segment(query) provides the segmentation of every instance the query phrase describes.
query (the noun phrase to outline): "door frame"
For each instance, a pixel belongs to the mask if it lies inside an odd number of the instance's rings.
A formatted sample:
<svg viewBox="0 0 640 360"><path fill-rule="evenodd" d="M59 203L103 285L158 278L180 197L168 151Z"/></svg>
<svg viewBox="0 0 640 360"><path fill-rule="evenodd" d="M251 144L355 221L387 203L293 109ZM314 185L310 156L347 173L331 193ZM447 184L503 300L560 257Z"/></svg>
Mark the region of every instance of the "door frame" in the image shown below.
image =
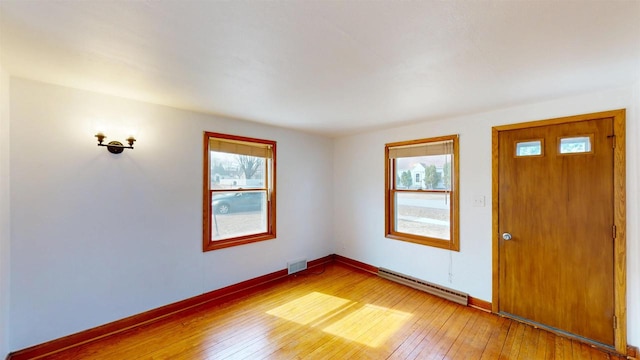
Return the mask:
<svg viewBox="0 0 640 360"><path fill-rule="evenodd" d="M621 354L627 355L626 294L626 173L626 148L625 141L626 137L625 122L626 113L625 109L615 110L565 117L511 124L492 127L492 267L492 313L500 313L499 295L500 279L499 238L499 144L498 139L501 131L520 129L608 118L612 118L615 136L614 141L615 146L614 151L614 223L615 227L614 252L614 310L615 320L614 337L615 351Z"/></svg>

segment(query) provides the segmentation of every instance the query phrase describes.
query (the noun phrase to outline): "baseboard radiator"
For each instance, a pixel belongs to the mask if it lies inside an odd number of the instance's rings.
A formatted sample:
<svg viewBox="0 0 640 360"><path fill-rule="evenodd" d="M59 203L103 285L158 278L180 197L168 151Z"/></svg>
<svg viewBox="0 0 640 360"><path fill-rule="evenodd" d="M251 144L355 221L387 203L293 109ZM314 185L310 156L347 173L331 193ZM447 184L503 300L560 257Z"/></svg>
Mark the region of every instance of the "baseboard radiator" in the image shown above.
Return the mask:
<svg viewBox="0 0 640 360"><path fill-rule="evenodd" d="M383 268L378 268L378 275L383 278L408 286L445 299L466 306L468 305L468 294L415 278Z"/></svg>

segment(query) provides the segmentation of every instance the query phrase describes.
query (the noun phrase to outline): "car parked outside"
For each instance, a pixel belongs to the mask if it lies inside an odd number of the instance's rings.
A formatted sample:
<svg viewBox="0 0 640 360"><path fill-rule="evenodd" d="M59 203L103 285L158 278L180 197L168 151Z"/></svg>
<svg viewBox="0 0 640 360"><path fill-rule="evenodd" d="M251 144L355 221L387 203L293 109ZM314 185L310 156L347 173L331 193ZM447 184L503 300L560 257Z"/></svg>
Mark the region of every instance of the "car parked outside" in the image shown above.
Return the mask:
<svg viewBox="0 0 640 360"><path fill-rule="evenodd" d="M231 212L257 211L261 210L265 201L265 193L262 191L253 191L249 192L244 192L222 193L214 195L212 202L213 209L216 214L227 214Z"/></svg>

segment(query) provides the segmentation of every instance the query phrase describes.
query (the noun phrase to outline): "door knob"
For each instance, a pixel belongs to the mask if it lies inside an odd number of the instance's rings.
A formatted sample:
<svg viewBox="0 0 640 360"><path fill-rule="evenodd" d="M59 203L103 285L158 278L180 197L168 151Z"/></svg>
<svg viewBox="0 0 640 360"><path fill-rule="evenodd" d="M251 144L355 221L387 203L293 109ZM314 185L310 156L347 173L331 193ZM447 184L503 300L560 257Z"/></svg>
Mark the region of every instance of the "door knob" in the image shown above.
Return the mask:
<svg viewBox="0 0 640 360"><path fill-rule="evenodd" d="M512 235L509 233L506 232L502 234L502 238L507 241L512 239Z"/></svg>

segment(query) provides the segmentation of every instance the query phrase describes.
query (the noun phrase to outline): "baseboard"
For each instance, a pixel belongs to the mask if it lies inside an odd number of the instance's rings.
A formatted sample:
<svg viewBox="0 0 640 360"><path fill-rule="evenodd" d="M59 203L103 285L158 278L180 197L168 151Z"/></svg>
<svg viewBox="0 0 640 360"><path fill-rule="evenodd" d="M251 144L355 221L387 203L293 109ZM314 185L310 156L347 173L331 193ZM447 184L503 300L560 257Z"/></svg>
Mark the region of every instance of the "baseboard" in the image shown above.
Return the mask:
<svg viewBox="0 0 640 360"><path fill-rule="evenodd" d="M373 274L377 274L379 268L374 266L336 254L334 257L335 261L349 266L355 269L362 270L369 273ZM468 306L487 312L492 313L492 303L487 301L469 296L468 299ZM627 354L626 354L629 359L636 359L640 360L638 357L640 353L637 347L631 346L627 346Z"/></svg>
<svg viewBox="0 0 640 360"><path fill-rule="evenodd" d="M492 303L487 301L476 298L469 296L468 299L468 306L487 312L491 313L492 311Z"/></svg>
<svg viewBox="0 0 640 360"><path fill-rule="evenodd" d="M157 308L119 320L73 334L11 353L7 356L7 360L16 360L37 359L66 349L84 344L146 324L206 304L213 304L226 301L258 291L278 281L282 281L288 277L287 268L278 271L193 297ZM334 254L308 262L307 267L310 269L334 261Z"/></svg>
<svg viewBox="0 0 640 360"><path fill-rule="evenodd" d="M334 259L335 261L343 264L348 265L353 268L377 275L378 271L378 267L373 266L359 261L355 260L339 255L335 254Z"/></svg>
<svg viewBox="0 0 640 360"><path fill-rule="evenodd" d="M11 353L7 356L7 360L16 360L37 359L60 351L87 343L162 319L168 316L183 312L205 304L214 304L227 301L256 292L285 279L290 276L298 275L299 273L288 275L286 268L278 271L177 302L122 319L100 326L73 334ZM308 262L306 271L327 263L336 262L357 270L377 275L378 268L368 264L339 255L333 254ZM469 296L469 306L491 313L491 303L486 301ZM640 353L637 347L629 345L627 349L627 355L629 359L637 359Z"/></svg>
<svg viewBox="0 0 640 360"><path fill-rule="evenodd" d="M362 270L366 272L378 275L378 267L355 260L336 254L334 257L335 261L349 266L356 269ZM492 312L492 305L490 302L469 296L468 299L468 306L484 311L488 312Z"/></svg>

